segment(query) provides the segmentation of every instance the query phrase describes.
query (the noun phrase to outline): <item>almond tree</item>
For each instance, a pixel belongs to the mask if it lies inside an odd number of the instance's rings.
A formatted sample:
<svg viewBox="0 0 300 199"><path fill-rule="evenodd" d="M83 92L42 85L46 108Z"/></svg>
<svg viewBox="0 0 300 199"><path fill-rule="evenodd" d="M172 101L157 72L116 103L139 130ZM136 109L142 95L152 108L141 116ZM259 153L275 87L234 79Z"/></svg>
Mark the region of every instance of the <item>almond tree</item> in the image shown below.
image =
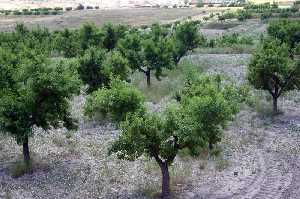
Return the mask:
<svg viewBox="0 0 300 199"><path fill-rule="evenodd" d="M9 49L0 49L0 112L0 132L8 133L16 139L17 143L23 145L23 155L25 163L29 164L30 160L29 143L29 139L33 134L34 127L40 127L46 130L52 128L57 128L61 126L71 129L76 128L76 123L71 116L69 102L73 95L79 92L80 84L77 73L62 63L56 64L51 64L50 60L32 50L24 49L24 53L16 54L12 53Z"/></svg>
<svg viewBox="0 0 300 199"><path fill-rule="evenodd" d="M278 112L278 104L277 106L278 99L282 94L288 91L300 88L300 67L299 63L292 62L289 56L289 49L287 45L276 40L269 40L264 41L262 45L257 51L254 55L248 67L248 74L247 74L249 82L257 89L267 90L271 95L273 99L273 112L276 113Z"/></svg>
<svg viewBox="0 0 300 199"><path fill-rule="evenodd" d="M191 155L197 154L200 148L208 146L210 141L210 135L217 134L219 135L222 129L237 111L232 107L237 107L236 101L231 101L232 98L226 96L227 92L222 90L214 83L209 83L212 81L199 81L203 84L208 84L207 86L199 85L202 89L206 89L202 93L198 93L192 96L187 95L183 95L180 104L175 104L171 106L163 113L152 113L146 110L142 100L138 91L127 83L120 82L109 89L103 89L99 90L89 98L86 110L90 117L99 114L109 116L117 122L121 132L118 140L114 142L109 153L115 153L119 158L133 161L143 155L148 155L156 161L160 167L162 175L162 199L171 199L169 167L175 159L179 151L185 149L189 150ZM214 144L220 140L214 140Z"/></svg>

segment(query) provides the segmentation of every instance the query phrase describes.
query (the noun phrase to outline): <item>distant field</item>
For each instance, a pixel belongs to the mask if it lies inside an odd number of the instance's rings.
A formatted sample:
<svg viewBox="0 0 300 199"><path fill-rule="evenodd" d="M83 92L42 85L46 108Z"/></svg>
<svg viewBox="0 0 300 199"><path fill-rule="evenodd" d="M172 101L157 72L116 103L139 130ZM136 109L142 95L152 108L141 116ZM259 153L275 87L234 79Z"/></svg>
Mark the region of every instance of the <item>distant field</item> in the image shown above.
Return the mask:
<svg viewBox="0 0 300 199"><path fill-rule="evenodd" d="M74 28L78 27L83 23L88 22L92 22L99 26L103 25L105 23L110 22L116 24L125 24L137 26L151 24L157 22L162 23L166 23L184 19L188 17L192 17L196 19L200 19L203 17L208 15L212 12L218 12L222 10L229 9L227 8L184 8L180 9L148 8L134 8L132 9L126 9L104 10L92 10L76 11L66 12L62 15L48 16L0 16L0 31L9 31L13 29L17 23L23 23L27 26L31 27L39 25L39 26L46 27L52 30L58 29L69 28Z"/></svg>
<svg viewBox="0 0 300 199"><path fill-rule="evenodd" d="M249 2L256 4L259 4L268 3L272 4L273 2L278 3L281 5L291 5L296 1L294 0L282 0L278 1L278 0L277 1L271 0L250 0Z"/></svg>

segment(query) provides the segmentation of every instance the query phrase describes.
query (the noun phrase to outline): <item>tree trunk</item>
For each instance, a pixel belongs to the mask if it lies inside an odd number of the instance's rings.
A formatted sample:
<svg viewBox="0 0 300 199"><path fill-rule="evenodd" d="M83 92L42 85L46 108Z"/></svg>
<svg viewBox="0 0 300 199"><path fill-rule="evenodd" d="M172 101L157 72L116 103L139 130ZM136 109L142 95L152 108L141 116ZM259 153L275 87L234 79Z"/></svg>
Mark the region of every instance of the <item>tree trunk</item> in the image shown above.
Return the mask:
<svg viewBox="0 0 300 199"><path fill-rule="evenodd" d="M274 113L278 113L278 109L277 100L279 98L273 97L273 111Z"/></svg>
<svg viewBox="0 0 300 199"><path fill-rule="evenodd" d="M213 145L211 141L209 141L209 150L211 151L213 149Z"/></svg>
<svg viewBox="0 0 300 199"><path fill-rule="evenodd" d="M146 73L145 73L147 80L147 86L149 87L151 84L151 74L150 69L147 69Z"/></svg>
<svg viewBox="0 0 300 199"><path fill-rule="evenodd" d="M27 164L29 164L30 160L29 146L28 141L28 137L27 135L23 142L23 152L24 162Z"/></svg>
<svg viewBox="0 0 300 199"><path fill-rule="evenodd" d="M168 169L168 165L165 161L164 163L161 163L160 165L162 173L162 191L161 198L164 199L171 199L170 188L170 178Z"/></svg>

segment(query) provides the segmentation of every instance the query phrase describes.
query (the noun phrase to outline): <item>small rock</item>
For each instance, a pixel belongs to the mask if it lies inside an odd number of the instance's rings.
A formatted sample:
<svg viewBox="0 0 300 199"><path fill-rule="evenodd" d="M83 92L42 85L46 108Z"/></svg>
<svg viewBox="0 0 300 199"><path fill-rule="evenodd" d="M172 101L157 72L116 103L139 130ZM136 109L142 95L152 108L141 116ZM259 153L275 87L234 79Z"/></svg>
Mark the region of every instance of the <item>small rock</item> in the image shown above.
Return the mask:
<svg viewBox="0 0 300 199"><path fill-rule="evenodd" d="M238 172L236 170L234 173L234 176L238 176Z"/></svg>

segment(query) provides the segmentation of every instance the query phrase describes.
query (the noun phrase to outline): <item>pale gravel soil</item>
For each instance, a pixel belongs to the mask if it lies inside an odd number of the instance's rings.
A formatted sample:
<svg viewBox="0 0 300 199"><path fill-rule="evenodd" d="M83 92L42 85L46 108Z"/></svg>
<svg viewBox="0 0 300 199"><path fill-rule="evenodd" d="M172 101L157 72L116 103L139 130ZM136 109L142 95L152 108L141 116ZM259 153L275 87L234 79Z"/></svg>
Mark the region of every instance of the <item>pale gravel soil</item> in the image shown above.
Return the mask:
<svg viewBox="0 0 300 199"><path fill-rule="evenodd" d="M178 156L171 170L172 182L172 189L176 198L197 199L214 199L218 198L231 199L252 198L263 199L268 198L277 199L296 199L300 197L300 93L294 92L280 99L279 107L285 112L273 118L258 114L252 108L244 107L233 122L225 129L223 142L219 145L223 150L221 157L208 159L204 157L193 158ZM8 168L20 157L21 149L13 139L1 136L0 141L0 198L6 194L16 198L114 198L147 198L148 193L159 191L160 181L160 173L155 163L144 156L135 162L129 162L117 159L113 156L107 157L107 150L112 141L118 136L119 132L115 130L114 126L109 124L97 126L95 122L84 122L81 109L85 98L81 95L74 100L74 116L80 118L80 129L72 135L67 137L65 130L58 130L47 133L37 130L36 136L29 141L35 158L39 163L38 169L32 174L28 174L16 179L9 175ZM229 76L239 83L243 83L245 76L246 65L250 59L251 55L191 55L190 59L206 72L211 73L222 73ZM166 97L161 103L149 105L154 112L166 106ZM227 164L223 169L218 169L222 162Z"/></svg>
<svg viewBox="0 0 300 199"><path fill-rule="evenodd" d="M259 38L260 34L265 34L267 29L267 24L262 22L260 19L249 19L244 22L239 22L236 20L229 21L225 22L211 22L222 25L223 23L226 24L235 24L233 27L226 29L214 27L214 28L209 27L212 25L209 22L205 25L200 30L202 34L209 38L213 38L222 36L223 35L236 33L244 35L253 37L254 38Z"/></svg>

